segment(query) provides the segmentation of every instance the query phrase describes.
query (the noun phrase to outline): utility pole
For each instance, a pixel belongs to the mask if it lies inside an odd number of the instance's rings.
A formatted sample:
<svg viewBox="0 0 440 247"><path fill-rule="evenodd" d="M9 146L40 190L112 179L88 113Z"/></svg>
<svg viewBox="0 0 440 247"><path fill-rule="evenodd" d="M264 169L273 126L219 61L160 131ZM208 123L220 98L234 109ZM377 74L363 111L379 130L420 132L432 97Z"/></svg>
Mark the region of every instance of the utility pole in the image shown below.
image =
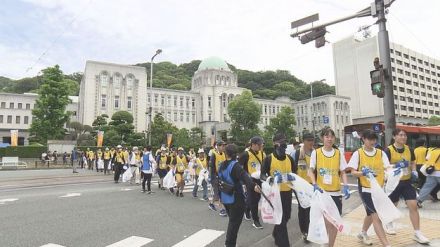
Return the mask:
<svg viewBox="0 0 440 247"><path fill-rule="evenodd" d="M312 127L312 133L315 138L315 123L313 103L313 85L314 84L310 83L310 89L311 101L310 101L312 105L311 115Z"/></svg>
<svg viewBox="0 0 440 247"><path fill-rule="evenodd" d="M155 54L151 57L150 66L150 105L148 109L149 117L148 134L148 145L152 146L151 145L151 140L152 132L151 134L152 128L151 129L152 122L152 114L153 96L152 90L153 88L153 59L163 51L160 49L158 49Z"/></svg>
<svg viewBox="0 0 440 247"><path fill-rule="evenodd" d="M380 59L383 64L383 68L385 72L384 81L384 86L385 86L383 103L384 111L385 133L385 143L386 145L390 143L392 138L392 132L396 125L396 121L394 105L394 100L392 79L391 68L391 64L388 33L386 29L386 9L396 0L375 0L370 6L354 14L332 21L306 29L299 31L298 27L315 22L319 20L319 15L315 14L295 21L291 23L291 28L297 31L289 36L293 38L298 37L301 43L305 44L311 41L315 41L315 47L319 48L325 45L325 40L326 28L334 24L346 21L351 19L370 16L378 18L377 23L379 27L378 39Z"/></svg>

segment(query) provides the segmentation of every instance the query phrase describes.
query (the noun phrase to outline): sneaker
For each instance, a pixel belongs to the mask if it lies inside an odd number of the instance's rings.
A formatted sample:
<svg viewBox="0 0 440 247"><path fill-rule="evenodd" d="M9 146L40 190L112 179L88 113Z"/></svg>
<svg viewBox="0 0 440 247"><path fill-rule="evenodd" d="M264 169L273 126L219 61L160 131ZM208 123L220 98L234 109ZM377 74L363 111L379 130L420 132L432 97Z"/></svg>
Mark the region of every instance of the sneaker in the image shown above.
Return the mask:
<svg viewBox="0 0 440 247"><path fill-rule="evenodd" d="M198 198L198 196L197 195L193 195L193 198Z"/></svg>
<svg viewBox="0 0 440 247"><path fill-rule="evenodd" d="M367 234L367 233L362 232L357 235L357 236L360 241L365 245L371 245L373 244L369 238Z"/></svg>
<svg viewBox="0 0 440 247"><path fill-rule="evenodd" d="M183 197L184 196L182 192L180 192L180 197Z"/></svg>
<svg viewBox="0 0 440 247"><path fill-rule="evenodd" d="M257 229L263 229L263 228L259 221L258 220L254 220L253 224L251 225Z"/></svg>
<svg viewBox="0 0 440 247"><path fill-rule="evenodd" d="M175 194L177 198L178 196L179 198L179 192L177 190Z"/></svg>
<svg viewBox="0 0 440 247"><path fill-rule="evenodd" d="M419 208L423 208L422 202L421 201L417 201L417 207Z"/></svg>
<svg viewBox="0 0 440 247"><path fill-rule="evenodd" d="M394 225L394 223L392 222L390 223L385 226L385 230L387 234L392 235L396 235L396 231Z"/></svg>
<svg viewBox="0 0 440 247"><path fill-rule="evenodd" d="M147 191L147 194L151 194L152 192L151 191Z"/></svg>
<svg viewBox="0 0 440 247"><path fill-rule="evenodd" d="M200 198L201 201L208 201L208 198Z"/></svg>
<svg viewBox="0 0 440 247"><path fill-rule="evenodd" d="M145 193L147 191L145 190L141 190L141 193Z"/></svg>
<svg viewBox="0 0 440 247"><path fill-rule="evenodd" d="M213 203L209 203L209 209L213 211L217 211L217 210L214 204Z"/></svg>
<svg viewBox="0 0 440 247"><path fill-rule="evenodd" d="M244 216L245 220L250 221L251 220L251 216L249 211L245 211L245 212Z"/></svg>
<svg viewBox="0 0 440 247"><path fill-rule="evenodd" d="M428 244L430 242L429 239L422 235L424 234L420 233L415 233L413 239L417 242L421 244Z"/></svg>
<svg viewBox="0 0 440 247"><path fill-rule="evenodd" d="M311 242L307 239L308 235L307 233L302 233L302 238L305 244L306 243L310 243Z"/></svg>
<svg viewBox="0 0 440 247"><path fill-rule="evenodd" d="M219 216L223 217L227 217L227 213L225 209L221 209L219 213Z"/></svg>

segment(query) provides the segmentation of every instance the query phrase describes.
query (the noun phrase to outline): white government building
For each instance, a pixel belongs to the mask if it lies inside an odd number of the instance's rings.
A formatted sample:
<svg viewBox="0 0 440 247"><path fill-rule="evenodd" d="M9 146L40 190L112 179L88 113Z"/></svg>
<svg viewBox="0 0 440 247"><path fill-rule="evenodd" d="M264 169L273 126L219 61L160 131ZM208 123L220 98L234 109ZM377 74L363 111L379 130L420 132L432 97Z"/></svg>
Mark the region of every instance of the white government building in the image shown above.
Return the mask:
<svg viewBox="0 0 440 247"><path fill-rule="evenodd" d="M433 115L440 115L440 110L439 106L440 102L440 60L428 56L407 48L395 43L390 43L390 47L392 70L392 76L394 91L395 107L397 122L426 124L428 119ZM378 41L376 36L363 40L358 40L353 37L349 37L333 44L333 51L336 91L336 95L346 96L351 98L352 116L354 123L367 123L383 121L383 100L378 98L371 93L371 88L370 71L374 69L373 64L374 57L379 57Z"/></svg>
<svg viewBox="0 0 440 247"><path fill-rule="evenodd" d="M191 90L187 91L158 88L147 89L147 73L144 67L117 64L105 62L87 61L80 89L79 97L71 97L73 103L69 105L67 110L74 112L74 118L70 121L78 121L85 125L91 125L96 117L106 113L110 117L117 111L124 110L132 113L134 120L134 125L137 132L147 131L149 118L147 114L150 106L152 107L152 117L160 113L168 121L180 128L190 129L194 127L201 127L207 136L215 135L225 137L230 127L230 122L227 110L229 102L236 96L241 94L246 89L238 87L238 79L236 74L230 69L225 61L217 57L211 57L202 61L192 79ZM299 133L304 129L312 130L314 125L316 130L328 125L335 130L337 137L343 140L343 126L351 124L350 101L348 97L332 95L328 95L302 101L293 101L286 97L280 97L274 100L254 98L256 102L261 105L262 113L260 118L259 127L263 129L266 125L270 124L270 119L276 116L283 106L292 107L295 111L297 122L296 128ZM31 123L31 110L38 95L33 94L0 94L0 133L2 142L8 142L10 129L19 129L20 143L27 144L28 135L27 131ZM20 104L23 109L17 110Z"/></svg>

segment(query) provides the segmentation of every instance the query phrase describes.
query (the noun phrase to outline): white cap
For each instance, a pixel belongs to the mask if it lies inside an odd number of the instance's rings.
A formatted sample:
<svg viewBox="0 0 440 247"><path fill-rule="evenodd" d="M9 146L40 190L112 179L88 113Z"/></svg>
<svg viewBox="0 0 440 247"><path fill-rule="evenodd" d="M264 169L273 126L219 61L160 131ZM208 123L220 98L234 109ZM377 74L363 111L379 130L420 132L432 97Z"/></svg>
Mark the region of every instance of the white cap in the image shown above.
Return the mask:
<svg viewBox="0 0 440 247"><path fill-rule="evenodd" d="M133 146L133 151L139 150L137 149L139 148L135 146L134 148Z"/></svg>
<svg viewBox="0 0 440 247"><path fill-rule="evenodd" d="M204 153L204 150L201 148L199 148L198 151L198 153Z"/></svg>
<svg viewBox="0 0 440 247"><path fill-rule="evenodd" d="M122 147L121 145L117 145L118 150L119 148L123 148Z"/></svg>

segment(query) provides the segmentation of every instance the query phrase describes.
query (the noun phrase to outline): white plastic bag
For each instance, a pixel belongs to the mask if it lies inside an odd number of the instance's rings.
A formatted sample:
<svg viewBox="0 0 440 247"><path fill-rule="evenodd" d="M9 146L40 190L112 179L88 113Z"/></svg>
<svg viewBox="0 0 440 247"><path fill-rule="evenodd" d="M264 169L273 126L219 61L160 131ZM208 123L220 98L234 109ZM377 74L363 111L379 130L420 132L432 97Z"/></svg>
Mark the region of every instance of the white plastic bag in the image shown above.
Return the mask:
<svg viewBox="0 0 440 247"><path fill-rule="evenodd" d="M313 187L310 183L296 174L291 173L292 177L293 175L295 179L293 182L292 180L293 188L296 192L296 195L299 202L302 208L309 208L311 205L311 200L313 196L314 192Z"/></svg>
<svg viewBox="0 0 440 247"><path fill-rule="evenodd" d="M371 187L371 195L373 203L377 213L383 224L387 224L401 217L402 215L401 213L392 202L383 190L379 185L376 179L372 176L369 179Z"/></svg>
<svg viewBox="0 0 440 247"><path fill-rule="evenodd" d="M321 208L319 196L320 192L316 191L310 202L310 222L308 232L307 240L319 244L327 244L328 242L328 237L324 219Z"/></svg>
<svg viewBox="0 0 440 247"><path fill-rule="evenodd" d="M320 204L323 215L330 223L334 225L336 229L340 232L347 232L346 226L344 224L342 218L336 205L332 198L328 193L324 192L325 193L318 193L318 197L320 201Z"/></svg>
<svg viewBox="0 0 440 247"><path fill-rule="evenodd" d="M104 161L102 159L98 159L97 163L98 169L104 169Z"/></svg>
<svg viewBox="0 0 440 247"><path fill-rule="evenodd" d="M279 188L279 186L276 181L275 181L271 187L268 182L262 182L262 192L265 194L272 204L273 208L270 206L269 202L264 199L264 197L261 197L260 203L261 217L264 223L273 224L280 224L282 220L282 214L283 214L281 198Z"/></svg>
<svg viewBox="0 0 440 247"><path fill-rule="evenodd" d="M175 185L174 173L172 169L170 169L166 175L163 180L163 185L164 187L169 189L174 187Z"/></svg>
<svg viewBox="0 0 440 247"><path fill-rule="evenodd" d="M131 169L127 169L123 174L122 178L122 182L124 182L124 183L130 180L131 179L133 175Z"/></svg>
<svg viewBox="0 0 440 247"><path fill-rule="evenodd" d="M385 185L385 191L387 195L390 195L395 189L399 183L402 176L402 170L398 175L394 176L394 172L398 169L401 169L399 168L393 168L395 169L391 169L386 172L387 181Z"/></svg>
<svg viewBox="0 0 440 247"><path fill-rule="evenodd" d="M107 169L110 170L112 170L112 163L110 162L109 161Z"/></svg>
<svg viewBox="0 0 440 247"><path fill-rule="evenodd" d="M197 182L198 186L202 186L203 181L208 181L209 173L208 175L208 171L207 169L203 169L199 172L198 176L198 180Z"/></svg>

